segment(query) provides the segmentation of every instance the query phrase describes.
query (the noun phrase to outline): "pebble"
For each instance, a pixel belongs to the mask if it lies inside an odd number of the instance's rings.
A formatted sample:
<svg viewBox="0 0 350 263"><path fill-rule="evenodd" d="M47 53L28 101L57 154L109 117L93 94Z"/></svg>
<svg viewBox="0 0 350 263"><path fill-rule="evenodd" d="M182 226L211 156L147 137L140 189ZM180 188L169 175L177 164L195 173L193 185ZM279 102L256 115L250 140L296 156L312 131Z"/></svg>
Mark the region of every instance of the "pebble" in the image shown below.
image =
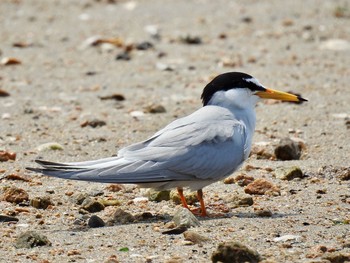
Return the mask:
<svg viewBox="0 0 350 263"><path fill-rule="evenodd" d="M182 225L178 226L172 229L168 230L162 232L162 234L173 235L178 235L184 233L186 230L187 232L188 227L184 226L180 226Z"/></svg>
<svg viewBox="0 0 350 263"><path fill-rule="evenodd" d="M202 44L202 40L199 36L195 36L187 35L186 36L180 37L180 42L185 44L196 45Z"/></svg>
<svg viewBox="0 0 350 263"><path fill-rule="evenodd" d="M2 89L0 89L0 97L6 97L10 96L10 93Z"/></svg>
<svg viewBox="0 0 350 263"><path fill-rule="evenodd" d="M122 60L127 61L131 60L130 52L122 51L124 52L120 53L116 56L116 60Z"/></svg>
<svg viewBox="0 0 350 263"><path fill-rule="evenodd" d="M138 50L147 50L153 48L154 46L151 42L145 41L140 43L139 43L135 45L135 48Z"/></svg>
<svg viewBox="0 0 350 263"><path fill-rule="evenodd" d="M322 43L321 42L320 49L325 50L342 51L349 50L350 48L350 42L346 40L342 39L330 39L326 41Z"/></svg>
<svg viewBox="0 0 350 263"><path fill-rule="evenodd" d="M28 231L19 235L16 241L15 246L17 248L31 248L41 246L51 246L51 243L46 236L42 235L32 231Z"/></svg>
<svg viewBox="0 0 350 263"><path fill-rule="evenodd" d="M230 176L226 178L225 178L223 182L225 184L234 184L235 182L235 177L234 176Z"/></svg>
<svg viewBox="0 0 350 263"><path fill-rule="evenodd" d="M15 203L17 204L22 203L29 200L29 196L27 192L23 189L15 187L11 187L7 189L6 189L0 199L1 200L6 201L11 203Z"/></svg>
<svg viewBox="0 0 350 263"><path fill-rule="evenodd" d="M115 192L124 191L126 190L125 186L121 184L111 184L109 185L105 188L105 189L111 192Z"/></svg>
<svg viewBox="0 0 350 263"><path fill-rule="evenodd" d="M100 202L95 200L91 200L91 199L86 202L84 202L88 199L85 199L85 200L82 205L82 208L87 211L91 213L99 212L100 211L104 210L105 206Z"/></svg>
<svg viewBox="0 0 350 263"><path fill-rule="evenodd" d="M346 181L350 180L350 167L344 168L346 167L342 168L341 168L337 176L340 180L345 181Z"/></svg>
<svg viewBox="0 0 350 263"><path fill-rule="evenodd" d="M291 166L293 167L283 167L275 169L274 173L276 177L277 178L283 180L292 180L296 178L303 178L303 173L300 168L296 166Z"/></svg>
<svg viewBox="0 0 350 263"><path fill-rule="evenodd" d="M142 117L146 114L142 111L132 111L129 113L132 117L137 118Z"/></svg>
<svg viewBox="0 0 350 263"><path fill-rule="evenodd" d="M277 237L272 240L275 242L279 242L294 241L299 241L301 237L302 236L294 235L285 235L283 236Z"/></svg>
<svg viewBox="0 0 350 263"><path fill-rule="evenodd" d="M283 138L276 147L274 151L276 158L280 160L299 160L301 156L301 148L299 144L289 138Z"/></svg>
<svg viewBox="0 0 350 263"><path fill-rule="evenodd" d="M246 194L265 195L265 194L272 195L280 195L280 189L272 183L266 180L267 179L259 178L261 179L257 179L253 182L246 186L244 190Z"/></svg>
<svg viewBox="0 0 350 263"><path fill-rule="evenodd" d="M73 200L75 204L80 205L84 202L85 199L89 198L91 200L89 197L90 196L86 193L79 193L73 196Z"/></svg>
<svg viewBox="0 0 350 263"><path fill-rule="evenodd" d="M196 192L188 192L184 194L187 204L192 205L198 202L198 198ZM180 204L182 203L179 195L177 190L171 190L170 195L170 199L176 204Z"/></svg>
<svg viewBox="0 0 350 263"><path fill-rule="evenodd" d="M325 259L331 262L332 263L342 263L349 262L350 260L350 253L340 252L334 252L332 253L325 253L322 259Z"/></svg>
<svg viewBox="0 0 350 263"><path fill-rule="evenodd" d="M45 209L50 205L54 205L49 196L44 196L46 197L36 197L30 200L29 204L34 207L38 209Z"/></svg>
<svg viewBox="0 0 350 263"><path fill-rule="evenodd" d="M236 184L237 184L242 187L245 186L246 186L251 183L255 180L254 177L246 175L247 174L239 174L241 175L237 175L234 179Z"/></svg>
<svg viewBox="0 0 350 263"><path fill-rule="evenodd" d="M15 180L29 182L33 181L31 179L24 176L18 173L14 173L7 175L5 178L8 180Z"/></svg>
<svg viewBox="0 0 350 263"><path fill-rule="evenodd" d="M160 39L160 31L158 26L156 25L146 25L144 28L145 31L149 34L150 34L151 37L155 39Z"/></svg>
<svg viewBox="0 0 350 263"><path fill-rule="evenodd" d="M187 209L182 207L176 211L174 216L172 220L177 226L183 226L188 228L192 227L196 227L200 225L200 223L198 219L192 214L192 212Z"/></svg>
<svg viewBox="0 0 350 263"><path fill-rule="evenodd" d="M227 206L231 208L244 207L250 206L253 205L254 202L252 196L248 194L236 192L231 194L227 197L224 198L224 200Z"/></svg>
<svg viewBox="0 0 350 263"><path fill-rule="evenodd" d="M103 120L97 119L93 119L91 120L87 120L80 124L80 126L84 128L85 127L89 126L93 128L105 126L106 124L107 123Z"/></svg>
<svg viewBox="0 0 350 263"><path fill-rule="evenodd" d="M1 59L0 64L1 64L5 66L13 65L17 65L22 63L21 60L18 59L13 57L5 57Z"/></svg>
<svg viewBox="0 0 350 263"><path fill-rule="evenodd" d="M56 150L63 150L64 148L63 146L58 143L54 142L48 142L50 143L46 143L38 146L36 149L39 151Z"/></svg>
<svg viewBox="0 0 350 263"><path fill-rule="evenodd" d="M96 228L103 227L105 226L105 222L99 217L97 215L93 215L89 218L88 222L88 226L92 228Z"/></svg>
<svg viewBox="0 0 350 263"><path fill-rule="evenodd" d="M164 71L173 71L175 68L172 66L161 62L157 62L156 64L156 68L159 70Z"/></svg>
<svg viewBox="0 0 350 263"><path fill-rule="evenodd" d="M20 220L17 218L12 216L2 215L0 213L0 222L17 222Z"/></svg>
<svg viewBox="0 0 350 263"><path fill-rule="evenodd" d="M165 113L166 111L165 107L159 104L154 104L150 105L145 108L145 112L148 113L153 113L151 114L160 113Z"/></svg>
<svg viewBox="0 0 350 263"><path fill-rule="evenodd" d="M149 189L148 193L147 191L148 200L151 201L158 202L165 201L169 201L170 199L170 190L158 191L157 191L153 189Z"/></svg>
<svg viewBox="0 0 350 263"><path fill-rule="evenodd" d="M221 243L218 246L217 250L212 253L211 259L213 263L221 262L226 263L240 263L244 262L257 263L261 261L261 257L257 251L255 251L240 243L238 242L231 241L227 242Z"/></svg>
<svg viewBox="0 0 350 263"><path fill-rule="evenodd" d="M99 202L103 204L105 206L120 206L121 204L121 202L119 200L115 199L100 199Z"/></svg>
<svg viewBox="0 0 350 263"><path fill-rule="evenodd" d="M16 153L7 151L0 151L0 162L5 162L11 160L13 160L13 162L16 158Z"/></svg>
<svg viewBox="0 0 350 263"><path fill-rule="evenodd" d="M123 101L125 100L125 96L121 94L115 93L114 94L98 97L102 100L110 100Z"/></svg>
<svg viewBox="0 0 350 263"><path fill-rule="evenodd" d="M259 159L273 159L274 155L270 150L269 151L268 145L258 144L257 143L252 146L252 147L250 155L256 155L256 158Z"/></svg>
<svg viewBox="0 0 350 263"><path fill-rule="evenodd" d="M115 212L111 221L109 221L109 224L121 223L122 224L131 223L135 221L135 217L131 214L127 212L120 208L117 208Z"/></svg>
<svg viewBox="0 0 350 263"><path fill-rule="evenodd" d="M260 217L271 217L273 215L271 210L264 208L259 208L257 209L253 209L255 210L255 214Z"/></svg>
<svg viewBox="0 0 350 263"><path fill-rule="evenodd" d="M183 233L185 240L190 241L195 244L201 244L210 240L209 238L194 231L190 231L188 230Z"/></svg>

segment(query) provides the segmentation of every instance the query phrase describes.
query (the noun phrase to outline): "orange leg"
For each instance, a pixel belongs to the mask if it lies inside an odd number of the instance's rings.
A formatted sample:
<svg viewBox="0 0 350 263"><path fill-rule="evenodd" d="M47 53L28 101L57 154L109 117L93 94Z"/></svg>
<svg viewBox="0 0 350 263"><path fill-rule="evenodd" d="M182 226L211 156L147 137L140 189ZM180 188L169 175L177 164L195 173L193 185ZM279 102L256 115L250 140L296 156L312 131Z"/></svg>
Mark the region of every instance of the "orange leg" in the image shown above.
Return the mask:
<svg viewBox="0 0 350 263"><path fill-rule="evenodd" d="M201 209L201 216L205 217L208 216L206 210L206 209L203 198L203 193L202 189L199 189L197 192L197 196L200 203Z"/></svg>
<svg viewBox="0 0 350 263"><path fill-rule="evenodd" d="M185 197L183 193L183 188L178 187L177 190L181 200L183 207L184 207L190 210L187 204Z"/></svg>

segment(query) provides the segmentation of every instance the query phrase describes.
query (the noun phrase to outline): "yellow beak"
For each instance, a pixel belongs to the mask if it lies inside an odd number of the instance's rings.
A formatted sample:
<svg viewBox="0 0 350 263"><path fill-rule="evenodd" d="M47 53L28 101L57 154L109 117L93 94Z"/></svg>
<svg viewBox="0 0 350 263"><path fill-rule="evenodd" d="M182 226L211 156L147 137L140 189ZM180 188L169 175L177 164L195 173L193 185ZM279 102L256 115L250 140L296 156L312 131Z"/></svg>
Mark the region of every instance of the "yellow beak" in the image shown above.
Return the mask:
<svg viewBox="0 0 350 263"><path fill-rule="evenodd" d="M274 99L279 100L297 102L306 101L308 100L301 97L301 96L276 90L270 89L267 88L265 91L260 91L255 93L255 95L259 96L260 98L269 99Z"/></svg>

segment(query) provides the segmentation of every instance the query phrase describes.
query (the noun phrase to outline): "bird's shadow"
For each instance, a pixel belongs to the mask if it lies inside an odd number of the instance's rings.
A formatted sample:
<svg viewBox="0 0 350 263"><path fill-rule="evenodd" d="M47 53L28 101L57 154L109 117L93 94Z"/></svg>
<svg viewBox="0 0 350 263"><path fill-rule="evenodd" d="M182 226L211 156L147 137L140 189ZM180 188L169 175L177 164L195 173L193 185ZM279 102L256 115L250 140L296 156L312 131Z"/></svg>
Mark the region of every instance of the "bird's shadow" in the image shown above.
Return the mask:
<svg viewBox="0 0 350 263"><path fill-rule="evenodd" d="M297 214L291 213L274 213L268 216L259 215L253 212L230 212L228 213L212 213L205 217L197 216L198 221L202 222L215 220L226 219L238 220L242 218L257 218L265 220L272 220L278 218L282 218L294 216L297 216ZM134 219L129 221L114 221L112 220L108 221L104 227L116 227L126 225L146 224L159 223L164 223L164 225L172 221L174 216L167 213L163 214L153 214L149 212L145 212L134 215ZM178 226L171 229L166 230L162 233L171 234L181 234L189 228L183 228L182 226ZM70 227L69 231L76 232L82 232L87 231L92 228L85 224L84 225L74 226Z"/></svg>

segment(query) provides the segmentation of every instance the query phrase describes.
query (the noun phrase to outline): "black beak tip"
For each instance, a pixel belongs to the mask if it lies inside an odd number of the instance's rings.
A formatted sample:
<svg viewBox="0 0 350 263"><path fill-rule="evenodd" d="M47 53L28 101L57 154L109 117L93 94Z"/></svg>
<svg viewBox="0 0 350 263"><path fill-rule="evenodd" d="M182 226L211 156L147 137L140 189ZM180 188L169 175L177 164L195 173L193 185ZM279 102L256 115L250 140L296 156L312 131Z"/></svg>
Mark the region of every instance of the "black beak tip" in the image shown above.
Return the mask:
<svg viewBox="0 0 350 263"><path fill-rule="evenodd" d="M298 100L302 102L303 101L308 101L308 99L303 98L300 96L298 96Z"/></svg>

